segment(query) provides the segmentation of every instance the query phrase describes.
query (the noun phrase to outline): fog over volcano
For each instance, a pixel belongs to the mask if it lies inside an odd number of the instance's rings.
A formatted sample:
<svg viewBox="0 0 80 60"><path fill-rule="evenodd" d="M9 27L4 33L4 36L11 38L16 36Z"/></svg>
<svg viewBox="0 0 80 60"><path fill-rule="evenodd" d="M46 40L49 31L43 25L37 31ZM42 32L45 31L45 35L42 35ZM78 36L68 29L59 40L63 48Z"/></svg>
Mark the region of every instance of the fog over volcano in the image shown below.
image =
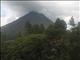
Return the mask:
<svg viewBox="0 0 80 60"><path fill-rule="evenodd" d="M80 19L79 14L80 16L80 12L78 11L80 11L79 6L80 8L80 3L79 5L80 1L1 1L1 24L2 26L9 23L14 22L12 21L16 20L22 16L29 13L29 12L34 11L38 12L43 14L49 18L53 21L55 21L56 18L59 17L62 19L63 19L68 23L69 20L72 15L74 17L76 22Z"/></svg>

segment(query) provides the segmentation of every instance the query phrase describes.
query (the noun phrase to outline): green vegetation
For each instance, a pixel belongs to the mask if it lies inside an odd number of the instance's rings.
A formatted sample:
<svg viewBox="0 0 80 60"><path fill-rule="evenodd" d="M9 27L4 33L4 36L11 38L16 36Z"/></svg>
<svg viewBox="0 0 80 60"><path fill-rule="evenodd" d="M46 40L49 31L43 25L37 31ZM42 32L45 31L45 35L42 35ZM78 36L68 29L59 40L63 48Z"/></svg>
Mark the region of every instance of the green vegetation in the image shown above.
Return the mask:
<svg viewBox="0 0 80 60"><path fill-rule="evenodd" d="M64 20L62 20L58 18L54 24L52 24L46 28L45 28L43 24L39 25L35 24L37 25L32 25L28 22L29 23L26 23L25 29L25 33L23 34L20 33L15 39L15 40L10 41L12 40L10 40L2 42L1 47L1 59L4 60L80 60L80 21L77 26L76 25L75 27L73 22L72 25L73 27L69 30L65 29L67 28L67 25ZM4 36L3 36L4 38L6 37Z"/></svg>

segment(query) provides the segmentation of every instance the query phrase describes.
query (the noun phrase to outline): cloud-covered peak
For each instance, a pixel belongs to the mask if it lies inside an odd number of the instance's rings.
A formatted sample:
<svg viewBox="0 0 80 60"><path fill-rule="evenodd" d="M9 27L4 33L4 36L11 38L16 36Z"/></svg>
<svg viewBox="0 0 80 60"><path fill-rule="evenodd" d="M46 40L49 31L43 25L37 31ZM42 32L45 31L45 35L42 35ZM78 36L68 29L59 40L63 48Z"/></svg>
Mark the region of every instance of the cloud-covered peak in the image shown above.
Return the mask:
<svg viewBox="0 0 80 60"><path fill-rule="evenodd" d="M3 7L6 12L7 10L7 13L6 13L9 18L5 20L9 21L8 22L8 23L13 21L17 19L16 18L16 17L20 17L30 12L31 11L36 11L43 14L49 18L53 21L55 21L56 18L59 17L63 18L68 17L74 16L76 19L76 20L79 19L80 9L79 10L80 4L79 5L80 1L4 1L2 2L1 3L1 7L2 5L1 9ZM13 16L15 19L11 19Z"/></svg>

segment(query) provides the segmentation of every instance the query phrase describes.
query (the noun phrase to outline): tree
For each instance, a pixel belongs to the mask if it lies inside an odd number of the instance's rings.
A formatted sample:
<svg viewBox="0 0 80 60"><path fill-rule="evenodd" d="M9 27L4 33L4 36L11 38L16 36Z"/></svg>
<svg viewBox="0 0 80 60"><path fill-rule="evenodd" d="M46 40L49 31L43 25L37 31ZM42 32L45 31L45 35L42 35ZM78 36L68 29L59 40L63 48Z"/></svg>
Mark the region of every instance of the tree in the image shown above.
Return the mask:
<svg viewBox="0 0 80 60"><path fill-rule="evenodd" d="M32 25L31 26L30 22L27 22L25 26L26 34L31 34L33 32Z"/></svg>
<svg viewBox="0 0 80 60"><path fill-rule="evenodd" d="M59 29L66 30L67 26L66 22L64 20L60 20L58 17L54 25L55 29Z"/></svg>
<svg viewBox="0 0 80 60"><path fill-rule="evenodd" d="M58 59L65 60L66 58L66 60L70 59L65 57L68 56L67 51L66 50L67 48L67 46L64 46L67 44L64 44L64 40L67 40L64 38L66 35L66 27L67 27L66 23L62 20L61 20L58 18L54 24L49 26L46 31L47 39L49 39L50 46L53 47L55 51L55 49L57 50L56 54L57 52L56 58L58 55L58 58L53 60L60 60ZM64 51L65 51L66 51L65 53ZM54 47L55 47L55 48L54 48Z"/></svg>
<svg viewBox="0 0 80 60"><path fill-rule="evenodd" d="M45 32L45 28L43 24L40 24L40 28L39 26L40 30L40 33L44 33Z"/></svg>
<svg viewBox="0 0 80 60"><path fill-rule="evenodd" d="M49 38L55 39L58 38L60 38L58 39L62 38L62 35L63 37L66 32L67 23L66 25L65 21L61 20L58 18L54 24L49 26L46 31L47 34Z"/></svg>
<svg viewBox="0 0 80 60"><path fill-rule="evenodd" d="M40 32L40 26L38 24L34 24L36 25L33 25L33 33L35 34L39 34Z"/></svg>
<svg viewBox="0 0 80 60"><path fill-rule="evenodd" d="M80 29L80 22L78 22L78 26Z"/></svg>
<svg viewBox="0 0 80 60"><path fill-rule="evenodd" d="M57 37L64 35L66 31L67 25L64 20L60 20L58 17L56 21L54 24L54 28L56 32L57 35L55 36L59 36Z"/></svg>
<svg viewBox="0 0 80 60"><path fill-rule="evenodd" d="M74 20L73 15L70 20L69 24L74 27L75 25L75 24Z"/></svg>
<svg viewBox="0 0 80 60"><path fill-rule="evenodd" d="M17 38L15 42L13 42L6 44L7 47L3 49L2 60L64 60L64 57L62 56L65 56L64 51L64 45L58 46L54 45L50 45L50 43L45 34L31 34L31 35L23 37L21 37Z"/></svg>
<svg viewBox="0 0 80 60"><path fill-rule="evenodd" d="M73 27L71 32L70 39L71 48L70 52L71 60L80 60L80 28L79 24L75 27Z"/></svg>
<svg viewBox="0 0 80 60"><path fill-rule="evenodd" d="M52 39L55 37L55 32L56 34L54 27L54 25L50 24L52 25L49 25L45 32L47 36L47 38Z"/></svg>
<svg viewBox="0 0 80 60"><path fill-rule="evenodd" d="M4 49L4 52L7 54L2 53L5 54L3 56L3 60L6 60L4 59L9 60L46 60L47 58L46 54L47 54L49 47L48 48L48 43L45 37L45 35L41 34L32 34L28 36L23 38L24 37L21 37L17 38L15 42L13 43L7 43L10 45L6 45L8 46Z"/></svg>

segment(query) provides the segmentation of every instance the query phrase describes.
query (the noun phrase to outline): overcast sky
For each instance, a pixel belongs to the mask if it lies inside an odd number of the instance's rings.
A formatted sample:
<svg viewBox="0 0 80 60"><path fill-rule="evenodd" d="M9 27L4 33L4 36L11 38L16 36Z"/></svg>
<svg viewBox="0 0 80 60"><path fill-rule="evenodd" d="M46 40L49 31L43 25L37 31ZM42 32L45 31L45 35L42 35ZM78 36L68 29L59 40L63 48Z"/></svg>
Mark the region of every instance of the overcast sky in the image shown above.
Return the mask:
<svg viewBox="0 0 80 60"><path fill-rule="evenodd" d="M47 2L43 1L2 1L1 4L1 25L4 25L8 23L12 22L22 16L30 12L31 11L36 11L45 15L51 19L53 21L55 21L56 18L59 17L63 19L68 23L69 20L72 15L74 17L76 22L79 20L80 22L80 8L79 10L80 6L80 1L45 1Z"/></svg>

